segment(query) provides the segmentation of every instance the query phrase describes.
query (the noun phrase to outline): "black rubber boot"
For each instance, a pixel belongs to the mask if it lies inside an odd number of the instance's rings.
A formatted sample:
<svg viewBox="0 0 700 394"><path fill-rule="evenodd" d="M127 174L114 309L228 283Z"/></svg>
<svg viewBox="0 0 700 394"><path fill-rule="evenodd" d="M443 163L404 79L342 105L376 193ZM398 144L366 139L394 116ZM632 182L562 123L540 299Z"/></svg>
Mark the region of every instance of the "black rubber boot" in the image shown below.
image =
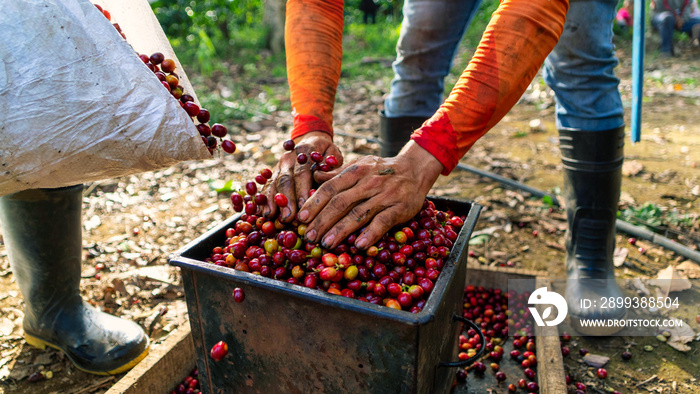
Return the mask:
<svg viewBox="0 0 700 394"><path fill-rule="evenodd" d="M621 169L623 161L624 127L616 129L594 132L567 130L559 130L560 146L564 171L564 183L563 192L565 200L568 226L565 245L566 249L567 288L566 295L571 323L576 330L585 335L610 335L620 330L620 327L586 327L581 324L582 319L624 319L627 310L623 308L601 308L601 297L622 297L622 292L615 280L613 258L615 243L615 226L621 186ZM597 303L589 308L582 307L581 302L582 298Z"/></svg>
<svg viewBox="0 0 700 394"><path fill-rule="evenodd" d="M380 157L393 157L397 155L403 147L410 139L411 134L423 124L429 118L423 117L409 117L387 118L383 111L379 111L380 121Z"/></svg>
<svg viewBox="0 0 700 394"><path fill-rule="evenodd" d="M84 302L79 293L81 272L82 234L81 212L82 208L82 185L55 189L33 189L0 198L0 221L13 274L21 290L25 304L25 314L23 324L26 342L41 349L49 346L63 351L79 370L95 374L108 375L121 373L133 367L148 354L149 340L140 326L133 322L104 313Z"/></svg>

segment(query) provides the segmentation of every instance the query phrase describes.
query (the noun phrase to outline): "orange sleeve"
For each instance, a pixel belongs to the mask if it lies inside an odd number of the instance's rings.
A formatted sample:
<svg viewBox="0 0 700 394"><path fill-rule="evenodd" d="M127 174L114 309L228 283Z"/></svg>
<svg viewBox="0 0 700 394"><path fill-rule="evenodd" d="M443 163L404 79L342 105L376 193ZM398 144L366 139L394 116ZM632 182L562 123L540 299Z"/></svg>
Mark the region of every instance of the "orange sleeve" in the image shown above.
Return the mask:
<svg viewBox="0 0 700 394"><path fill-rule="evenodd" d="M546 57L554 47L562 33L568 7L568 0L503 0L493 15L474 55L446 100L432 117L411 136L413 140L436 157L444 166L443 176L449 174L475 142L503 118L517 102L539 70Z"/></svg>
<svg viewBox="0 0 700 394"><path fill-rule="evenodd" d="M289 0L286 7L285 46L287 61L287 70L294 121L291 138L295 138L311 131L324 131L332 136L333 109L338 81L340 77L342 56L343 12L343 0Z"/></svg>

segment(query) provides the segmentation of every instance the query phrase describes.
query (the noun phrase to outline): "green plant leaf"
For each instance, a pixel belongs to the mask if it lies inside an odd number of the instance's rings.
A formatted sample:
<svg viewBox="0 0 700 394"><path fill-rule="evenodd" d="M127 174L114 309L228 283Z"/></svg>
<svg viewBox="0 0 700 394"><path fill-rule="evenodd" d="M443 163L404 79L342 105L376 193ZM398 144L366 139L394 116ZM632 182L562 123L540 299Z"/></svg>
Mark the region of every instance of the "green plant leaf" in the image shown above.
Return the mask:
<svg viewBox="0 0 700 394"><path fill-rule="evenodd" d="M543 203L550 207L554 206L554 204L552 198L548 195L544 195L542 198Z"/></svg>
<svg viewBox="0 0 700 394"><path fill-rule="evenodd" d="M488 239L491 237L487 234L481 234L471 238L469 241L469 245L481 245L488 241Z"/></svg>
<svg viewBox="0 0 700 394"><path fill-rule="evenodd" d="M233 191L233 184L234 184L233 180L230 180L226 182L224 182L220 180L213 180L208 182L210 189L215 191L218 193L229 193Z"/></svg>

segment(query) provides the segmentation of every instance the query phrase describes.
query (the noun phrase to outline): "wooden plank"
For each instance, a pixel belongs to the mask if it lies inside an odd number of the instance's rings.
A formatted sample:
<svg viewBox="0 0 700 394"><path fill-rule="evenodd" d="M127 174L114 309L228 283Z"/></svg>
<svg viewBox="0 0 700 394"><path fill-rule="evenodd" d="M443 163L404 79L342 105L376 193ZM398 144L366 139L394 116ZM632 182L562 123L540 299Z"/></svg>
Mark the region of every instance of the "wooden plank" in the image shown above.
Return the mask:
<svg viewBox="0 0 700 394"><path fill-rule="evenodd" d="M153 350L138 364L108 390L106 394L168 393L180 383L195 367L196 357L189 324L185 324L179 327L176 333L172 334L157 350Z"/></svg>
<svg viewBox="0 0 700 394"><path fill-rule="evenodd" d="M538 363L538 381L541 393L567 393L567 388L565 378L565 374L558 329L556 326L546 326L544 327L536 326L536 351ZM537 288L544 287L552 288L547 278L537 278ZM543 311L538 307L540 315Z"/></svg>

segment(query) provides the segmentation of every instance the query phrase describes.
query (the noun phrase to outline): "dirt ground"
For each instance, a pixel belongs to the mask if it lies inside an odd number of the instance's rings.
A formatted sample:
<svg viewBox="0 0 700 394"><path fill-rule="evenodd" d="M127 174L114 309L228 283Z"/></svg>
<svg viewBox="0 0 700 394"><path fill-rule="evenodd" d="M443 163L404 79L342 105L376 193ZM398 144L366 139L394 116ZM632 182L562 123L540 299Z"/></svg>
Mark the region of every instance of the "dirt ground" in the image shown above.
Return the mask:
<svg viewBox="0 0 700 394"><path fill-rule="evenodd" d="M249 179L262 168L273 165L282 150L280 143L292 121L289 113L281 112L243 122L233 127L239 151L232 157L184 163L165 170L87 184L84 194L84 255L82 291L86 300L106 311L139 323L150 333L154 348L188 321L178 270L167 265L167 256L233 214L227 194L214 191L230 180L237 182ZM641 143L633 144L627 138L621 208L638 208L652 202L666 214L695 215L683 224L665 225L663 235L696 250L700 242L698 214L700 210L700 109L700 52L685 47L680 58L659 60L652 53L647 57ZM475 261L488 265L505 264L549 272L550 278L563 278L563 239L566 226L563 211L525 193L466 171L455 170L451 175L439 179L432 194L472 200L484 206L476 231L487 235L483 243L472 245ZM616 337L597 339L575 336L571 356L565 360L567 371L581 381L590 381L589 392L609 392L612 388L623 392L700 393L700 344L693 340L688 351L678 351L652 337ZM472 149L462 162L521 182L554 195L562 182L551 92L536 81L508 116ZM98 377L79 372L58 352L36 350L24 342L22 329L23 301L11 272L4 247L0 243L0 393L104 393L122 376ZM337 131L373 138L379 125L376 115L388 86L380 81L362 81L340 86L336 116ZM682 265L687 259L643 239L633 246L628 242L629 234L618 233L617 247L628 255L616 274L621 277L655 277L662 268ZM576 354L579 346L612 359L607 366L610 375L605 383L597 382ZM700 300L700 287L696 278L691 288L680 293L686 306L679 313L694 331L700 331L700 324L695 322ZM629 120L631 97L630 48L619 47L618 54L622 61L617 71ZM378 151L378 145L368 140L338 136L339 145L347 152L346 159ZM37 371L53 371L50 379L30 383L28 376ZM683 274L695 279L700 265L689 261ZM617 355L626 348L636 354L632 362L623 363ZM250 95L259 93L251 80ZM284 98L286 90L282 83L277 89ZM640 351L646 345L652 346L652 352Z"/></svg>

